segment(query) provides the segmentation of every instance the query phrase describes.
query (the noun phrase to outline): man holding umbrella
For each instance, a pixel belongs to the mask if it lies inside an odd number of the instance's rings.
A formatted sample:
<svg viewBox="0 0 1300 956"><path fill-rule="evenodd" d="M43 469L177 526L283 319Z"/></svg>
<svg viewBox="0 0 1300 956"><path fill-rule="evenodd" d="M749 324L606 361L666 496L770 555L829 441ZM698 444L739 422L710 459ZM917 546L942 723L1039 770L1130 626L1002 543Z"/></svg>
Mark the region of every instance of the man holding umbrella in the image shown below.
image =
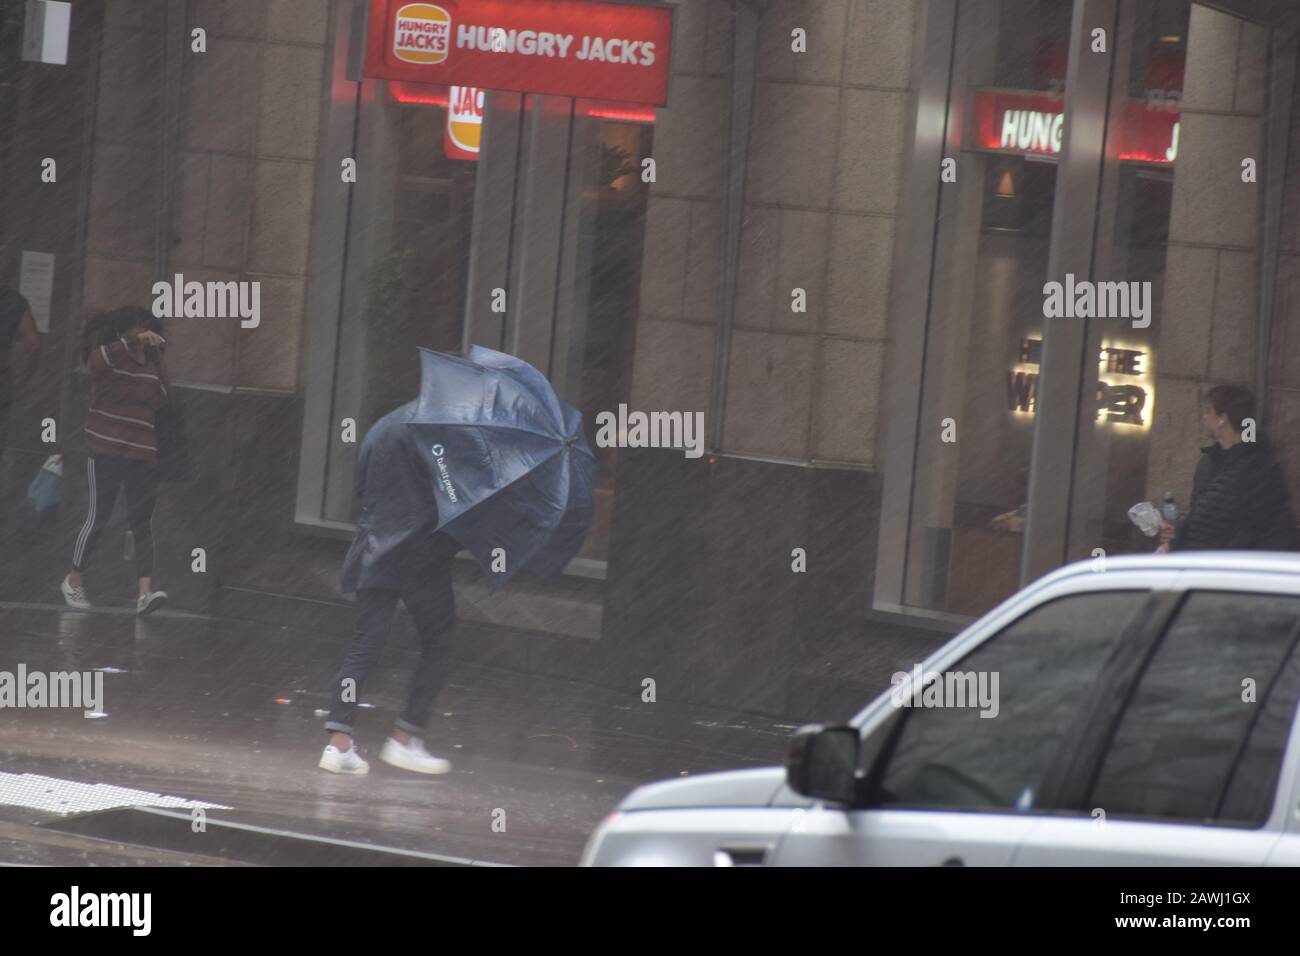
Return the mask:
<svg viewBox="0 0 1300 956"><path fill-rule="evenodd" d="M357 593L358 623L353 643L332 687L333 705L325 728L331 735L319 767L336 773L365 774L369 767L353 747L352 730L361 687L386 644L399 599L411 613L421 642L421 658L412 679L406 705L381 753L381 760L403 769L432 774L448 772L450 763L425 751L422 738L450 661L455 609L451 578L451 559L465 546L488 572L494 590L523 568L542 576L558 573L578 551L592 523L595 458L585 440L580 413L563 403L540 372L513 356L476 346L463 358L421 349L421 396L382 417L364 437L355 479L362 508L357 533L343 565L342 591Z"/></svg>
<svg viewBox="0 0 1300 956"><path fill-rule="evenodd" d="M444 534L436 532L437 508L412 511L410 502L431 499L425 465L419 460L413 434L405 427L417 408L414 400L382 417L370 430L363 441L356 473L356 490L362 506L357 533L346 557L340 583L343 593L356 592L357 624L354 639L332 688L332 705L326 727L331 736L318 766L335 773L364 774L370 769L353 745L352 732L361 688L387 643L399 599L414 619L421 646L420 661L413 676L405 706L380 755L385 762L410 771L434 774L450 771L449 761L428 754L421 741L436 697L447 675L455 617L451 562L461 545Z"/></svg>

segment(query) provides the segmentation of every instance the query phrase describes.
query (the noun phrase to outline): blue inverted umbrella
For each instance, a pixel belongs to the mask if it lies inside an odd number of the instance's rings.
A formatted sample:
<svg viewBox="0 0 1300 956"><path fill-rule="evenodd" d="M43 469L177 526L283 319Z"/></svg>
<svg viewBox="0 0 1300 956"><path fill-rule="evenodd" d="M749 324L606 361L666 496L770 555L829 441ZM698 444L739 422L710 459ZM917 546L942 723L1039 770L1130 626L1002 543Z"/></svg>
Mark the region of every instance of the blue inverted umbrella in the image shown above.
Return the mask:
<svg viewBox="0 0 1300 956"><path fill-rule="evenodd" d="M545 577L559 572L579 550L593 522L595 458L584 437L581 413L561 400L543 374L519 358L475 345L464 358L421 349L421 388L414 413L407 422L432 476L438 514L438 527L469 550L485 569L495 590L523 569Z"/></svg>

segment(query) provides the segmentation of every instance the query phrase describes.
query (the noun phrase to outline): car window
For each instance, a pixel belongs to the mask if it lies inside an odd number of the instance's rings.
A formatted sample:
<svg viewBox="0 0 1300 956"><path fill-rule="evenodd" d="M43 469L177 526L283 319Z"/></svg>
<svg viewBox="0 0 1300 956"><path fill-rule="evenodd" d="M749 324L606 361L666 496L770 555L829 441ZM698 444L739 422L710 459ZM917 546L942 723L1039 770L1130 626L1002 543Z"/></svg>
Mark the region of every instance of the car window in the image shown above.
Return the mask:
<svg viewBox="0 0 1300 956"><path fill-rule="evenodd" d="M1295 716L1297 701L1300 697L1300 648L1292 651L1275 684L1261 704L1260 714L1248 740L1247 747L1234 773L1216 820L1220 823L1259 826L1265 822L1273 805L1280 769Z"/></svg>
<svg viewBox="0 0 1300 956"><path fill-rule="evenodd" d="M877 770L880 780L872 804L889 807L1022 810L1041 809L1038 794L1049 767L1076 723L1106 661L1148 600L1148 591L1112 591L1070 595L1035 608L974 650L930 685L936 689L920 707L904 707L901 734L886 767ZM982 683L989 706L969 706L971 684L978 690ZM960 706L959 689L966 687L967 706Z"/></svg>
<svg viewBox="0 0 1300 956"><path fill-rule="evenodd" d="M1300 687L1295 648L1300 627L1300 597L1220 592L1194 592L1185 600L1139 680L1103 762L1089 802L1111 816L1261 825L1268 814Z"/></svg>

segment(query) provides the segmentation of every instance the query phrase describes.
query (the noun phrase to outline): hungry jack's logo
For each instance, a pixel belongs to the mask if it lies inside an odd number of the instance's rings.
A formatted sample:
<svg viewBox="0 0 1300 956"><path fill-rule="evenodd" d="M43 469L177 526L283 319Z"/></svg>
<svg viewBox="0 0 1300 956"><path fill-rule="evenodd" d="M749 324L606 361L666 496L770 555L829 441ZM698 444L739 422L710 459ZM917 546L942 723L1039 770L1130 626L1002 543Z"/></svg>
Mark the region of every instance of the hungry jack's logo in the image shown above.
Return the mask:
<svg viewBox="0 0 1300 956"><path fill-rule="evenodd" d="M452 85L450 90L446 132L448 157L463 159L476 159L480 149L484 100L484 90L478 88Z"/></svg>
<svg viewBox="0 0 1300 956"><path fill-rule="evenodd" d="M430 3L410 3L397 9L393 34L393 56L405 62L419 64L438 64L446 60L449 52L452 27L451 13L442 6Z"/></svg>

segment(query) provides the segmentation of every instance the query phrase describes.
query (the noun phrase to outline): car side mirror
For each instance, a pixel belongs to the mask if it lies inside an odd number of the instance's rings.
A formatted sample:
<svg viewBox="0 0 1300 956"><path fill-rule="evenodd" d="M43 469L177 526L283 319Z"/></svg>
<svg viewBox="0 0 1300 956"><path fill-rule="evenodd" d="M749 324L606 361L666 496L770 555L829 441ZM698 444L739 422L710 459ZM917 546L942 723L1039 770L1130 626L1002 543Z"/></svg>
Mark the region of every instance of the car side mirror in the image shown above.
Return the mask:
<svg viewBox="0 0 1300 956"><path fill-rule="evenodd" d="M787 785L801 795L843 804L853 804L857 796L857 774L860 740L858 731L850 726L825 726L814 723L800 728L793 737L787 761Z"/></svg>

